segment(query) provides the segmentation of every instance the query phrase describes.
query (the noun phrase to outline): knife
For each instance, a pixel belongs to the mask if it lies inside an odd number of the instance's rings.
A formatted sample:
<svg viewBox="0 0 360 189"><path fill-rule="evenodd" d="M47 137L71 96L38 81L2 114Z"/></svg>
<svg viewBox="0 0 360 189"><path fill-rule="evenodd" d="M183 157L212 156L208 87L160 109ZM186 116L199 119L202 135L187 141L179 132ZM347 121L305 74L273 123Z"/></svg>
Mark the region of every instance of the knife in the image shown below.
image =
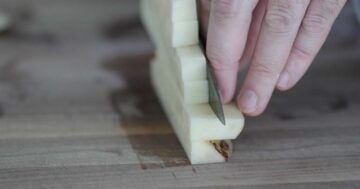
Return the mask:
<svg viewBox="0 0 360 189"><path fill-rule="evenodd" d="M207 66L207 76L209 92L209 104L211 108L222 124L224 125L226 124L225 117L221 100L219 91L217 87L216 81L214 75L213 68L212 68L208 59L206 55L206 44L204 39L202 35L200 34L199 38L200 42L200 46L203 53L205 57Z"/></svg>

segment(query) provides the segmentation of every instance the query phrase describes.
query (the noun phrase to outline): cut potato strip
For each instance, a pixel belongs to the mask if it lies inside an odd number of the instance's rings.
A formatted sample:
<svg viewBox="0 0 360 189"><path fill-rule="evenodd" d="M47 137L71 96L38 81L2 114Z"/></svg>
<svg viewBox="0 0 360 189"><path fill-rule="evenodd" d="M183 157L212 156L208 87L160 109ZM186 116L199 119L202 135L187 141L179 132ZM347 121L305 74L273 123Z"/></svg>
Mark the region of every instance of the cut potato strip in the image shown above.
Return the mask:
<svg viewBox="0 0 360 189"><path fill-rule="evenodd" d="M208 81L204 79L205 80L191 81L183 81L180 77L177 71L178 70L172 69L172 65L175 63L171 61L172 59L165 55L162 56L158 56L159 63L163 69L162 69L167 75L171 75L172 76L172 80L174 80L173 84L176 89L183 99L185 104L196 104L207 103L209 98L208 85Z"/></svg>
<svg viewBox="0 0 360 189"><path fill-rule="evenodd" d="M165 14L161 15L164 16L169 16L170 14L170 21L174 23L188 21L197 21L197 16L196 11L194 11L196 8L196 0L175 0L171 1L167 0L153 0L156 1L160 1L160 6Z"/></svg>
<svg viewBox="0 0 360 189"><path fill-rule="evenodd" d="M160 98L161 103L172 125L174 130L185 150L192 164L205 163L222 162L226 160L229 156L222 156L225 154L219 152L219 148L215 147L212 141L222 141L236 138L242 130L244 121L242 114L238 111L234 105L225 105L224 108L225 115L227 119L227 125L223 126L214 114L208 104L187 105L183 103L178 91L177 91L172 78L167 73L162 70L162 64L158 62L153 62L151 65L151 77L157 93ZM230 148L227 153L229 155L231 150Z"/></svg>
<svg viewBox="0 0 360 189"><path fill-rule="evenodd" d="M243 129L244 121L244 117L234 104L224 105L224 112L226 119L226 125L223 125L216 116L208 103L209 99L208 82L206 78L206 62L205 57L198 44L198 23L196 15L196 2L193 0L142 0L141 5L142 18L146 27L156 46L156 60L151 63L151 77L153 85L167 116L189 159L192 164L223 162L230 157L232 150L231 140L236 138Z"/></svg>
<svg viewBox="0 0 360 189"><path fill-rule="evenodd" d="M147 30L148 30L157 48L157 51L162 55L168 56L174 60L173 69L176 69L177 73L181 74L181 79L185 81L203 80L206 79L206 61L205 57L197 43L194 45L189 45L181 47L176 48L172 48L169 43L166 39L166 33L161 26L161 22L158 18L156 11L151 10L151 5L150 1L142 1L141 5L142 13L142 17ZM185 36L185 33L180 35ZM160 0L154 0L155 2ZM170 1L166 0L164 1ZM198 33L195 34L198 35Z"/></svg>
<svg viewBox="0 0 360 189"><path fill-rule="evenodd" d="M204 55L202 51L198 45L194 45L192 46L182 47L176 48L176 62L179 66L182 80L186 81L190 81L206 79L206 60Z"/></svg>
<svg viewBox="0 0 360 189"><path fill-rule="evenodd" d="M166 46L166 42L160 36L164 36L163 31L158 29L157 25L159 25L159 23L153 20L152 24L147 23L147 28L149 28L150 32L156 43L158 47L157 54L162 63L166 63L163 66L167 68L166 70L176 79L176 84L180 87L180 92L184 99L184 103L189 104L195 104L204 103L208 102L208 83L206 79L206 61L204 56L201 50L198 45L187 46L183 47L175 48L163 48ZM143 17L148 18L154 17L155 12L149 11L148 7L142 7L146 15ZM159 30L159 32L155 31Z"/></svg>
<svg viewBox="0 0 360 189"><path fill-rule="evenodd" d="M143 20L145 20L145 24L149 27L152 25L156 25L154 22L162 23L155 28L164 31L165 36L160 36L165 40L168 47L176 47L187 46L191 45L198 44L199 40L198 33L199 32L198 21L196 20L187 21L173 22L170 19L170 15L164 16L166 14L164 10L166 10L162 5L161 0L142 0L141 3L141 10L143 14ZM195 10L191 10L195 8L189 8L186 12L193 11L196 13L196 6Z"/></svg>
<svg viewBox="0 0 360 189"><path fill-rule="evenodd" d="M244 119L241 113L234 104L224 105L224 112L227 119L226 125L223 125L218 119L213 112L208 103L196 104L191 105L189 104L185 104L179 90L176 86L174 80L168 72L164 71L163 63L160 63L159 60L155 60L151 66L154 67L151 76L159 79L153 79L158 83L153 83L161 86L160 90L167 94L164 98L171 98L172 100L168 104L174 108L174 115L177 116L182 115L181 119L189 121L188 123L192 128L190 140L216 140L231 139L236 138L241 131L243 126ZM189 115L193 116L189 119ZM161 99L164 96L160 96Z"/></svg>

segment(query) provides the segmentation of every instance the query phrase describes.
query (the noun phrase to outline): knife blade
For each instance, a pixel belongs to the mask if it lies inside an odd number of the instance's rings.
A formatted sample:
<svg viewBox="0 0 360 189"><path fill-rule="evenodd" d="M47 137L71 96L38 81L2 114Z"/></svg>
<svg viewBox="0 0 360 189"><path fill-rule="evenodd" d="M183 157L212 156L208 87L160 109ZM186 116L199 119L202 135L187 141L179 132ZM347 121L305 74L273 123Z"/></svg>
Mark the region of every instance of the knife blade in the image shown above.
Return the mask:
<svg viewBox="0 0 360 189"><path fill-rule="evenodd" d="M200 46L205 57L207 66L207 76L209 92L209 104L211 108L215 114L218 118L220 122L224 125L226 125L225 117L221 100L219 91L217 87L217 84L215 79L213 70L208 59L206 55L206 50L205 45L206 47L205 41L201 35L200 34L199 40L200 38Z"/></svg>

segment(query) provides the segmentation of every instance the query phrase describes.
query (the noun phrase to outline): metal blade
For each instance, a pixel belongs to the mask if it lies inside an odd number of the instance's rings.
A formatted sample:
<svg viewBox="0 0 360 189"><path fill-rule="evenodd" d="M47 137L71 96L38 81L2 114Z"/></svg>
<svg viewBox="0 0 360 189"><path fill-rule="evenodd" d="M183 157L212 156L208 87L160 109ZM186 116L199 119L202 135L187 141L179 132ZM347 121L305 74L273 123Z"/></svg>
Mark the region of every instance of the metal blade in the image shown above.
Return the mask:
<svg viewBox="0 0 360 189"><path fill-rule="evenodd" d="M217 86L216 81L214 77L213 71L208 59L206 56L205 43L202 37L200 35L200 46L203 52L206 59L207 67L207 76L209 92L209 104L211 108L222 124L224 125L226 124L225 117L221 100L219 92Z"/></svg>
<svg viewBox="0 0 360 189"><path fill-rule="evenodd" d="M225 125L226 124L222 104L220 97L213 74L211 66L208 63L207 70L207 76L209 92L209 104L212 109L216 115L223 125Z"/></svg>

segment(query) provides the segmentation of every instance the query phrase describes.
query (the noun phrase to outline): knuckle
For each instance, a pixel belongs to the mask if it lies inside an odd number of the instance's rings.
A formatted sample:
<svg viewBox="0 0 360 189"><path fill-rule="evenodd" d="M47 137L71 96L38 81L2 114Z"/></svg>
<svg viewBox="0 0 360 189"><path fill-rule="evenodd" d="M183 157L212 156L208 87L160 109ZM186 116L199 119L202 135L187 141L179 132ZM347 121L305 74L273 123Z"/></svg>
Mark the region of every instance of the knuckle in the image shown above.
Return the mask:
<svg viewBox="0 0 360 189"><path fill-rule="evenodd" d="M255 72L259 77L270 78L277 78L280 74L279 69L277 69L275 65L269 64L255 64L253 67L254 74Z"/></svg>
<svg viewBox="0 0 360 189"><path fill-rule="evenodd" d="M328 18L326 15L319 13L311 13L305 17L302 24L302 28L306 31L312 33L321 33L325 31L326 29L330 27L330 21L329 23Z"/></svg>
<svg viewBox="0 0 360 189"><path fill-rule="evenodd" d="M221 55L218 53L213 53L209 52L211 53L207 53L207 56L209 60L211 63L213 69L217 71L225 71L237 69L237 65L238 60L233 60L232 58L228 58L231 56L227 56Z"/></svg>
<svg viewBox="0 0 360 189"><path fill-rule="evenodd" d="M289 1L282 1L278 0L276 1L271 1L273 2L269 4L264 20L264 24L268 27L271 32L276 33L287 33L291 32L295 25L297 20L296 13L296 11L294 11L300 3L293 3ZM300 4L302 5L300 6L306 6L304 5Z"/></svg>
<svg viewBox="0 0 360 189"><path fill-rule="evenodd" d="M231 18L235 16L237 12L237 8L236 3L237 5L237 0L214 0L213 3L213 9L215 17L219 19L224 19Z"/></svg>
<svg viewBox="0 0 360 189"><path fill-rule="evenodd" d="M309 13L304 18L302 26L304 30L314 33L320 33L330 28L333 21L334 20L341 9L343 5L344 1L342 0L323 0L318 3L318 6L315 7L313 11L309 11Z"/></svg>
<svg viewBox="0 0 360 189"><path fill-rule="evenodd" d="M313 56L314 58L314 53L311 51L302 47L299 47L299 46L295 44L293 47L292 52L296 56L300 59L303 60L308 60L312 58Z"/></svg>
<svg viewBox="0 0 360 189"><path fill-rule="evenodd" d="M319 4L320 11L328 16L335 16L342 7L344 5L345 1L346 0L321 0L321 2Z"/></svg>
<svg viewBox="0 0 360 189"><path fill-rule="evenodd" d="M264 22L271 32L276 33L288 33L291 31L292 27L292 19L293 21L291 14L285 11L279 12L281 11L269 11L265 17Z"/></svg>

